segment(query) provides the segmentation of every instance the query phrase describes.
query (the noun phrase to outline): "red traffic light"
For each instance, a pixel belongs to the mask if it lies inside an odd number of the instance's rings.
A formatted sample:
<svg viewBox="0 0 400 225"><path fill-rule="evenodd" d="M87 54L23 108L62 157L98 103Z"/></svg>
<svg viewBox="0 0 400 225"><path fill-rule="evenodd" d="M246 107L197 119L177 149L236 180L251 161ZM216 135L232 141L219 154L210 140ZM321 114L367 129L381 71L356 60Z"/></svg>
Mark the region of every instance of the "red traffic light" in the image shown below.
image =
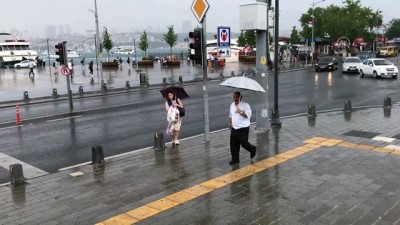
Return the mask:
<svg viewBox="0 0 400 225"><path fill-rule="evenodd" d="M59 43L56 45L55 46L56 50L57 48L56 55L62 55L64 51L63 50L63 43L59 42L61 43Z"/></svg>
<svg viewBox="0 0 400 225"><path fill-rule="evenodd" d="M201 30L199 29L195 29L193 32L189 32L189 38L194 39L200 39L201 37Z"/></svg>

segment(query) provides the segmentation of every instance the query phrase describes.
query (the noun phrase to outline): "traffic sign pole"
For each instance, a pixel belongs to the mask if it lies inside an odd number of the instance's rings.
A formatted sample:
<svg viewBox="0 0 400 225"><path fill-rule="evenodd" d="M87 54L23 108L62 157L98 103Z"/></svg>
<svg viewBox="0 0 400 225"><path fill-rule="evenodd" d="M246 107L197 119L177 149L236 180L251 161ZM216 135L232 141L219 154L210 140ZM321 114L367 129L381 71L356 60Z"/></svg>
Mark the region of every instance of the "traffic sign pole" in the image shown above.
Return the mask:
<svg viewBox="0 0 400 225"><path fill-rule="evenodd" d="M202 54L203 74L203 81L204 85L203 88L204 108L204 130L205 128L204 135L204 141L209 142L210 140L209 130L210 132L209 123L209 109L208 88L208 84L207 86L208 80L207 59L206 32L206 16L204 15L202 22L202 36L201 34L202 42Z"/></svg>
<svg viewBox="0 0 400 225"><path fill-rule="evenodd" d="M72 94L70 86L70 79L71 71L69 71L69 75L66 75L67 83L67 91L69 102L69 113L72 113L73 111L73 103ZM63 44L64 58L64 62L66 63L66 67L68 64L67 49L66 43L64 40Z"/></svg>
<svg viewBox="0 0 400 225"><path fill-rule="evenodd" d="M208 4L207 0L194 0L192 4L191 9L196 18L202 25L201 44L202 42L202 55L203 77L203 83L204 83L203 87L204 109L204 130L205 128L204 135L204 141L208 142L210 141L209 134L209 116L208 93L208 89L207 84L208 80L207 69L207 63L206 32L206 14L209 8L209 4Z"/></svg>

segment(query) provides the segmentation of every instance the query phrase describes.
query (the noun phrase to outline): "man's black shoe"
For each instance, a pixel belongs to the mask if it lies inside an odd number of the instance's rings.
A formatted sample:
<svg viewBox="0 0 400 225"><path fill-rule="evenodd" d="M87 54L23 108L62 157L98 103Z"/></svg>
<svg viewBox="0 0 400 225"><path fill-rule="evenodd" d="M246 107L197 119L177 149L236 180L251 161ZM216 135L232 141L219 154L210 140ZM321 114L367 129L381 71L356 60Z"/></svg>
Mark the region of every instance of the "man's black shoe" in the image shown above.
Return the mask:
<svg viewBox="0 0 400 225"><path fill-rule="evenodd" d="M256 153L256 147L254 147L254 149L250 154L250 158L253 159L255 157Z"/></svg>
<svg viewBox="0 0 400 225"><path fill-rule="evenodd" d="M239 164L239 161L231 161L230 160L229 165L234 165Z"/></svg>

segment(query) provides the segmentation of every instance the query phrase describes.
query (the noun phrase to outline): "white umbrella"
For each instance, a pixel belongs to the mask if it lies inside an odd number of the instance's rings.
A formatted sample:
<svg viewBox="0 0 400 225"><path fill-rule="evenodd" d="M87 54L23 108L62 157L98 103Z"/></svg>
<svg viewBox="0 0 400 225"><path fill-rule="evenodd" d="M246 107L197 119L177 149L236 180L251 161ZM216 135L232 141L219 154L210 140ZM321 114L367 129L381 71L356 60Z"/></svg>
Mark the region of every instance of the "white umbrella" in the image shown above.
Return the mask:
<svg viewBox="0 0 400 225"><path fill-rule="evenodd" d="M252 79L248 78L244 76L240 76L236 77L232 77L227 79L219 84L219 85L224 86L235 88L243 89L248 90L259 92L266 92L262 86L256 81Z"/></svg>

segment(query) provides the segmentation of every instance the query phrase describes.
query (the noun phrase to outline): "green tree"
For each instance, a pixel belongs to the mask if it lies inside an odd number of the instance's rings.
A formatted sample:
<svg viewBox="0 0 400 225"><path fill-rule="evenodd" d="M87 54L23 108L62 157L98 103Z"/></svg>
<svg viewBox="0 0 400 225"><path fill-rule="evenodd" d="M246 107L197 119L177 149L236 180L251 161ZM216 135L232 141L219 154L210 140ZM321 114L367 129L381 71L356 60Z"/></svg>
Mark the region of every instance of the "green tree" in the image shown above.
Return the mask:
<svg viewBox="0 0 400 225"><path fill-rule="evenodd" d="M375 28L383 22L382 12L379 10L374 11L369 7L363 7L360 0L343 0L343 6L331 5L325 8L318 7L314 9L310 8L306 13L301 16L300 20L303 30L300 34L305 38L310 38L312 35L312 29L309 25L309 20L311 22L314 14L314 37L324 37L326 33L330 34L331 39L336 40L341 37L344 36L348 38L352 41L358 37L363 37L365 41L369 42L373 40Z"/></svg>
<svg viewBox="0 0 400 225"><path fill-rule="evenodd" d="M247 45L251 47L252 48L256 47L256 31L254 30L249 30L245 32L244 37L245 35L246 45Z"/></svg>
<svg viewBox="0 0 400 225"><path fill-rule="evenodd" d="M109 59L109 52L114 46L114 44L112 40L111 41L111 36L108 32L107 28L105 27L103 27L103 46L105 50L106 48L107 54L107 62Z"/></svg>
<svg viewBox="0 0 400 225"><path fill-rule="evenodd" d="M145 52L144 58L148 57L147 56L148 43L148 39L146 30L145 29L140 37L139 48L143 51Z"/></svg>
<svg viewBox="0 0 400 225"><path fill-rule="evenodd" d="M291 44L299 44L300 42L300 36L297 30L296 31L296 26L293 26L293 28L290 36L290 40Z"/></svg>
<svg viewBox="0 0 400 225"><path fill-rule="evenodd" d="M170 55L172 55L172 47L177 44L178 35L174 33L174 28L171 24L171 26L167 27L168 31L166 34L163 34L165 42L167 42L170 47Z"/></svg>
<svg viewBox="0 0 400 225"><path fill-rule="evenodd" d="M400 19L392 19L389 23L389 24L388 28L386 32L386 36L390 39L392 39L396 37L400 37Z"/></svg>
<svg viewBox="0 0 400 225"><path fill-rule="evenodd" d="M244 36L244 35L242 30L241 33L239 37L238 38L237 42L239 47L245 47L246 45L246 40Z"/></svg>

